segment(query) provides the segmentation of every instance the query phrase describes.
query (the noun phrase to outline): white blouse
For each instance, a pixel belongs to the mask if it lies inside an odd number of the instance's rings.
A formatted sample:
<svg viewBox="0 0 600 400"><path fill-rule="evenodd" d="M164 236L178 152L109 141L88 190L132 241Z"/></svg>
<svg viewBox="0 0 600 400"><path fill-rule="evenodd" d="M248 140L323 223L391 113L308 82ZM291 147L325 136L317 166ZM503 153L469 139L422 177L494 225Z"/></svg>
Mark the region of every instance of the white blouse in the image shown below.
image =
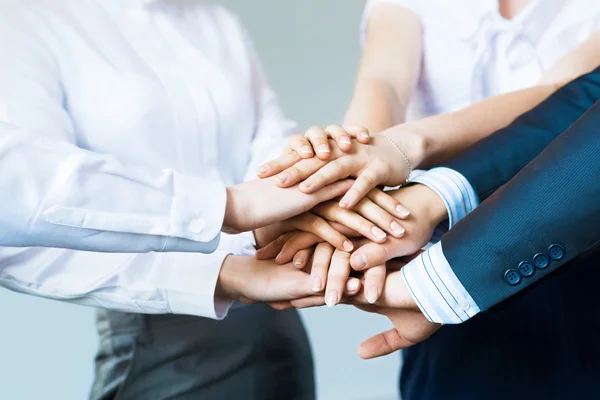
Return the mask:
<svg viewBox="0 0 600 400"><path fill-rule="evenodd" d="M279 155L295 125L284 117L275 95L267 84L248 36L235 17L219 6L155 0L4 0L0 13L0 187L2 202L0 242L5 246L23 246L36 238L39 246L71 247L85 250L126 251L175 250L212 251L217 244L225 206L225 187L254 177L257 165ZM228 304L214 301L214 290L223 260L229 253L242 254L252 247L252 234L230 236L224 234L214 254L149 252L144 254L99 253L42 247L0 247L0 285L20 292L77 303L141 313L179 313L221 318Z"/></svg>
<svg viewBox="0 0 600 400"><path fill-rule="evenodd" d="M361 32L361 41L366 37L366 20L374 8L383 3L397 4L413 11L420 19L423 27L424 47L422 67L417 90L409 108L409 119L454 111L490 96L530 87L537 83L545 71L559 59L587 38L600 27L600 1L582 0L533 0L514 19L508 20L500 16L498 0L368 0L364 14Z"/></svg>

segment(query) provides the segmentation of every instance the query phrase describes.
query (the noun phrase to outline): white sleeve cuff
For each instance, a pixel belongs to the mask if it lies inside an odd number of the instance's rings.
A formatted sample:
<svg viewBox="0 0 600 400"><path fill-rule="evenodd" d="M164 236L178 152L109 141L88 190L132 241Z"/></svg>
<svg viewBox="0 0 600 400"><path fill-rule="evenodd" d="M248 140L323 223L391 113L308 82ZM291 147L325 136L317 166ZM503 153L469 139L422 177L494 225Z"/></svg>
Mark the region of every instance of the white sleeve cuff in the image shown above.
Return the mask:
<svg viewBox="0 0 600 400"><path fill-rule="evenodd" d="M167 276L166 286L169 306L171 313L192 315L216 319L224 319L232 303L228 300L215 298L215 289L224 259L230 254L221 250L209 255L200 255L193 253L179 253L177 258L171 266L172 270Z"/></svg>
<svg viewBox="0 0 600 400"><path fill-rule="evenodd" d="M411 295L420 309L430 322L445 324L458 324L464 322L478 313L480 309L453 272L443 253L441 242L438 242L408 264L402 270L403 277Z"/></svg>
<svg viewBox="0 0 600 400"><path fill-rule="evenodd" d="M219 237L225 214L227 197L225 185L221 181L181 174L174 171L174 197L172 213L171 233L167 236L174 236L200 242L209 242Z"/></svg>
<svg viewBox="0 0 600 400"><path fill-rule="evenodd" d="M464 176L457 172L448 168L441 167L432 169L411 179L411 182L423 184L437 193L442 199L447 209L449 217L448 225L448 229L450 229L463 218L475 209L478 204L478 198L472 186Z"/></svg>

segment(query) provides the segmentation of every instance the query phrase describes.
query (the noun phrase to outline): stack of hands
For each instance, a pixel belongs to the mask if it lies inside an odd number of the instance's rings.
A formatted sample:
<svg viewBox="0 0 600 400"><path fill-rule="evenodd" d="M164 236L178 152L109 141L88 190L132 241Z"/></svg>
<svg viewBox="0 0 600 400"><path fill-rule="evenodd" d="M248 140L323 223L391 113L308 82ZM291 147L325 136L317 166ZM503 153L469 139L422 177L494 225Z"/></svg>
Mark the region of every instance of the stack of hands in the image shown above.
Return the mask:
<svg viewBox="0 0 600 400"><path fill-rule="evenodd" d="M313 127L304 135L294 135L280 158L261 166L257 171L260 179L232 188L228 196L228 208L234 201L236 210L246 210L243 216L226 217L225 226L235 226L237 230L244 230L244 226L266 226L254 231L257 247L256 258L229 256L223 264L216 295L246 302L268 302L277 309L311 307L325 305L332 307L340 303L351 304L365 311L386 315L395 327L362 343L358 353L364 358L378 357L423 341L440 327L427 320L413 299L402 277L402 267L419 253L430 240L436 227L448 217L445 205L437 194L423 184L403 185L400 189L385 191L382 186L396 187L405 183L412 167L394 141L383 134L371 137L366 129L331 126L326 129Z"/></svg>

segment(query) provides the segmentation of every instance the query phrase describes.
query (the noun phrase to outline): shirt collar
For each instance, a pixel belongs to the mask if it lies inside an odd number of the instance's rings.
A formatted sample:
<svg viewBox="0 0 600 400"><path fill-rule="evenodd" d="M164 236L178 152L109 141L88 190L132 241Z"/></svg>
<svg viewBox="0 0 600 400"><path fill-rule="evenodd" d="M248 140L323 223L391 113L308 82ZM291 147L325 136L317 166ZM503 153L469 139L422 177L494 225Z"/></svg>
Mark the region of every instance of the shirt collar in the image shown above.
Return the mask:
<svg viewBox="0 0 600 400"><path fill-rule="evenodd" d="M513 18L509 20L502 17L499 11L499 7L498 0L488 0L486 1L477 2L480 17L475 24L463 24L460 29L459 36L463 41L472 42L476 42L487 36L485 31L514 31L515 36L525 34L532 43L537 43L543 34L567 2L569 0L534 0L523 9Z"/></svg>

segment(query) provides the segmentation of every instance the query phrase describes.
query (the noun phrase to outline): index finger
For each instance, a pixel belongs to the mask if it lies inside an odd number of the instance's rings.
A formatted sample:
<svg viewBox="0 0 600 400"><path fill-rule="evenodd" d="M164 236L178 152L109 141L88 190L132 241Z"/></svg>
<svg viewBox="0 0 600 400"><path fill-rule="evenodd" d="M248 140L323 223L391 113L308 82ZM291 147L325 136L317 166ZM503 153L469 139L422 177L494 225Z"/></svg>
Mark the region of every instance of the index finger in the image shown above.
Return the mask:
<svg viewBox="0 0 600 400"><path fill-rule="evenodd" d="M262 179L267 178L273 176L286 169L289 168L303 159L296 151L291 150L291 151L286 152L274 160L268 162L259 166L256 172L258 177Z"/></svg>

